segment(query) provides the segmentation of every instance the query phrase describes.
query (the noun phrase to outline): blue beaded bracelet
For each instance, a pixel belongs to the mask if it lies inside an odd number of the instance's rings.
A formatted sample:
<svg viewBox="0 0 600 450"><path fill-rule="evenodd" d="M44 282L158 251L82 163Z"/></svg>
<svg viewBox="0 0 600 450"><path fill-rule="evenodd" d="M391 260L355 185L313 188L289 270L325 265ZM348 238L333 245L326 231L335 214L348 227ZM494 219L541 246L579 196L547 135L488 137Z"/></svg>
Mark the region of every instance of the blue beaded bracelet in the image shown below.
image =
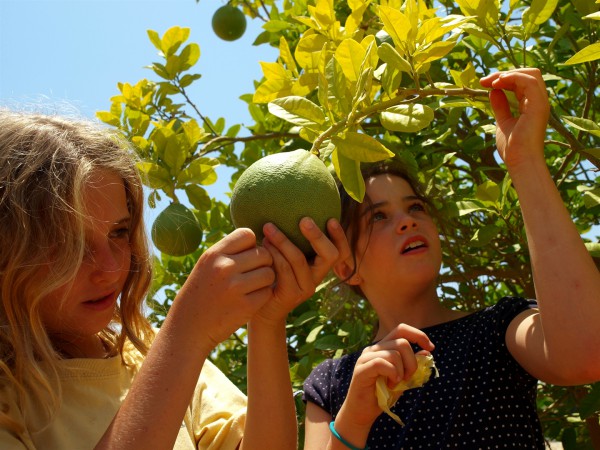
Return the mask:
<svg viewBox="0 0 600 450"><path fill-rule="evenodd" d="M351 450L367 450L370 448L367 446L363 449L354 446L347 441L335 430L334 425L334 421L331 421L329 426L330 430L334 437L338 439L344 445Z"/></svg>

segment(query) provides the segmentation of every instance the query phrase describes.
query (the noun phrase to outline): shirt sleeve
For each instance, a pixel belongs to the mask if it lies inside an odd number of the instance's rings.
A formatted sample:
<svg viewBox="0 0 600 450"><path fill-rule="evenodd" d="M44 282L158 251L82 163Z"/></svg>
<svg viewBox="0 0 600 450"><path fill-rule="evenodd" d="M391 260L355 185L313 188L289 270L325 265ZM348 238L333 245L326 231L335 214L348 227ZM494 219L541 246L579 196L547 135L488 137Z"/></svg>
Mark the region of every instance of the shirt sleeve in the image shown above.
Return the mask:
<svg viewBox="0 0 600 450"><path fill-rule="evenodd" d="M186 414L185 425L193 436L196 445L199 450L235 450L242 440L245 425L247 405L247 397L213 364L207 360L204 365L200 375L190 407L189 414Z"/></svg>
<svg viewBox="0 0 600 450"><path fill-rule="evenodd" d="M504 297L498 301L498 303L493 307L497 318L496 322L497 326L497 331L502 338L503 339L510 324L513 319L522 312L529 309L533 309L537 308L537 302L534 300L530 300L520 297Z"/></svg>
<svg viewBox="0 0 600 450"><path fill-rule="evenodd" d="M303 390L304 388L303 398L304 402L310 402L314 403L332 415L332 407L330 398L331 385L334 361L330 359L324 361L317 366L313 370L303 383Z"/></svg>

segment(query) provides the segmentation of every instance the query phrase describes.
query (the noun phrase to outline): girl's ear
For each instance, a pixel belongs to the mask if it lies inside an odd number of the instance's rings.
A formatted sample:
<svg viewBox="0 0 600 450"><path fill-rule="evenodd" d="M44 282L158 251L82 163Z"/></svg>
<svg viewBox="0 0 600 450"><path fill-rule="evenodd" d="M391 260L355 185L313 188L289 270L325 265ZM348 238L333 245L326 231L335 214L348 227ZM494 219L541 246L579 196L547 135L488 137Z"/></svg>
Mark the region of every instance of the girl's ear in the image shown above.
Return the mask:
<svg viewBox="0 0 600 450"><path fill-rule="evenodd" d="M349 260L339 261L333 266L333 270L337 277L342 281L349 285L359 285L361 280L360 276L356 273L353 274L354 270L353 269L354 263L350 258Z"/></svg>

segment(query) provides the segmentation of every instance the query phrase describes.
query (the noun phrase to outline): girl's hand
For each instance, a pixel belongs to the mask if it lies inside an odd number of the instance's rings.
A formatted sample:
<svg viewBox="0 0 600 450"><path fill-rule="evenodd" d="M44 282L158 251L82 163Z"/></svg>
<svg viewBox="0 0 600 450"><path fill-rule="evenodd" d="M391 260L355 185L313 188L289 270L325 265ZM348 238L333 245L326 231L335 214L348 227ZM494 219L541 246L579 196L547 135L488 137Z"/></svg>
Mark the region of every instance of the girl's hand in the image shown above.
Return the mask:
<svg viewBox="0 0 600 450"><path fill-rule="evenodd" d="M392 387L402 380L408 380L413 374L417 368L417 360L410 344L415 342L424 350L418 353L427 354L435 348L425 333L420 330L405 324L400 324L378 343L364 349L355 366L354 372L346 399L341 409L336 424L343 416L346 426L351 421L351 426L359 428L370 428L382 411L378 404L376 394L376 381L381 376L387 378L388 386Z"/></svg>
<svg viewBox="0 0 600 450"><path fill-rule="evenodd" d="M177 296L176 301L185 302L185 312L177 320L194 321L193 327L204 339L208 337L213 347L227 338L250 319L271 297L271 286L275 280L275 274L272 267L273 260L270 253L265 249L256 245L256 238L252 230L241 228L235 230L208 249L199 259Z"/></svg>
<svg viewBox="0 0 600 450"><path fill-rule="evenodd" d="M337 220L331 218L327 224L328 238L310 218L303 218L300 223L300 228L303 234L311 244L317 255L310 265L304 255L277 227L270 223L264 225L265 238L262 243L272 256L276 279L272 289L272 297L259 312L257 317L272 322L279 322L285 319L288 313L301 303L314 294L316 288L327 274L334 264L342 258L348 258L350 254L349 244L343 231Z"/></svg>
<svg viewBox="0 0 600 450"><path fill-rule="evenodd" d="M480 82L483 87L492 88L490 95L490 102L497 121L497 147L501 157L509 169L518 166L532 158L543 158L543 146L550 109L545 83L539 70L532 68L524 68L502 72L498 72L482 78ZM513 117L506 95L503 90L513 91L519 103L518 115Z"/></svg>

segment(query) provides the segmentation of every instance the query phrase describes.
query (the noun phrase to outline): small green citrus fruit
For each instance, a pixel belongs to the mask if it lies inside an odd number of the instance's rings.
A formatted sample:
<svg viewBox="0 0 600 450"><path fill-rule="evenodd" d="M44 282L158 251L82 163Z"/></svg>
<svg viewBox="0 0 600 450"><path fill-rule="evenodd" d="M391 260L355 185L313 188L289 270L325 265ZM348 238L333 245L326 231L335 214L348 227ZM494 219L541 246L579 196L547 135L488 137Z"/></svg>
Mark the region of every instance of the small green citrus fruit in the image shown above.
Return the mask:
<svg viewBox="0 0 600 450"><path fill-rule="evenodd" d="M243 12L237 8L229 4L227 4L217 9L212 18L212 28L216 35L222 39L228 41L233 41L239 39L244 33L246 29L246 18Z"/></svg>
<svg viewBox="0 0 600 450"><path fill-rule="evenodd" d="M151 231L152 240L158 249L164 253L173 256L182 256L190 253L196 250L202 241L202 230L194 214L185 205L178 203L172 203L158 215L153 224Z"/></svg>
<svg viewBox="0 0 600 450"><path fill-rule="evenodd" d="M260 242L264 237L262 230L263 225L268 222L274 223L308 258L315 255L310 244L302 234L298 226L302 217L311 217L320 229L326 232L326 223L331 218L340 219L341 210L340 197L335 181L325 164L315 155L305 150L300 149L294 151L269 155L255 162L243 172L233 189L230 206L230 210L233 223L236 228L245 227L252 229Z"/></svg>

